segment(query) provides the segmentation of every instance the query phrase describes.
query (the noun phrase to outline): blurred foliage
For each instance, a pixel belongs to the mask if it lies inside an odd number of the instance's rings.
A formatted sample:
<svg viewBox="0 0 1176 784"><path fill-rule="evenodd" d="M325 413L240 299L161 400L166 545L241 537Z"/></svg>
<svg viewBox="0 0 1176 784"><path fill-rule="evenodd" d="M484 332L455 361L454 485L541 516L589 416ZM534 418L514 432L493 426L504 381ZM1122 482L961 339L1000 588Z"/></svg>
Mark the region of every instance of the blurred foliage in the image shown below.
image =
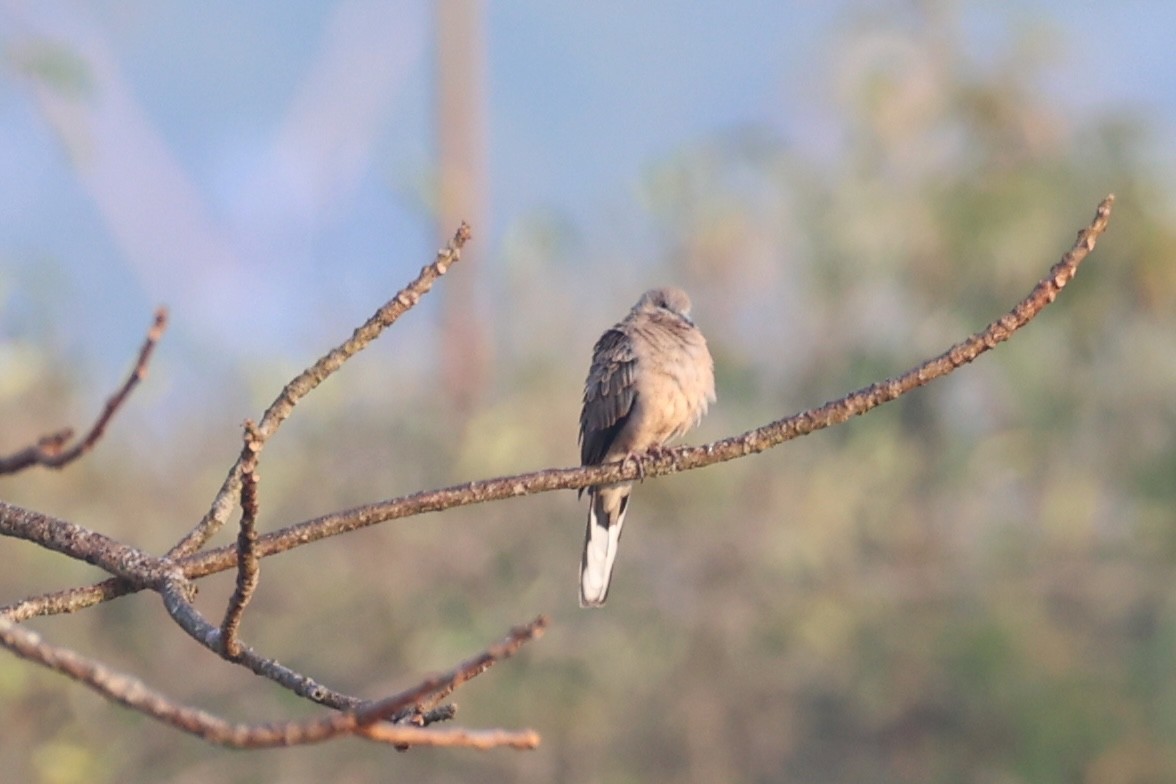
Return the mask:
<svg viewBox="0 0 1176 784"><path fill-rule="evenodd" d="M94 87L92 76L85 60L68 47L49 40L35 40L6 52L6 65L39 84L71 98L79 99L90 96Z"/></svg>
<svg viewBox="0 0 1176 784"><path fill-rule="evenodd" d="M1176 285L1169 186L1149 162L1145 119L1071 115L1041 87L1043 31L1029 30L990 63L971 60L959 44L951 5L915 4L894 15L849 19L829 45L825 93L836 150L815 153L754 127L699 141L649 169L642 198L659 232L660 262L640 272L690 289L718 364L719 404L693 440L738 432L901 371L981 327L1022 296L1067 247L1107 190L1119 195L1111 230L1060 301L993 355L866 417L761 456L640 486L610 602L603 612L578 610L574 580L585 512L569 492L395 522L264 561L260 593L242 628L248 643L336 687L375 697L458 660L540 611L555 621L544 640L457 692L463 726L535 726L545 739L536 753L393 752L355 742L249 755L223 753L108 705L60 678L0 656L1 767L22 781L372 781L386 778L495 781L790 781L1128 784L1176 780L1176 351ZM366 352L302 406L261 458L263 523L268 529L341 507L461 480L574 462L578 392L592 341L630 302L582 296L593 268L611 285L636 274L590 246L573 223L553 216L508 232L498 287L507 303L496 391L461 433L448 426L426 365L407 363L394 333ZM96 454L63 474L36 472L2 482L4 496L159 551L201 514L239 447L234 424L277 393L287 368L251 368L245 384L256 393L237 410L211 410L161 435L144 422L148 393L134 401ZM168 624L156 600L139 595L75 616L32 624L185 700L246 721L313 713L312 708L208 655ZM9 340L0 405L23 416L2 433L8 447L86 411L50 361ZM8 598L93 578L93 570L8 542L0 588ZM201 584L201 605L216 617L233 584L227 574Z"/></svg>

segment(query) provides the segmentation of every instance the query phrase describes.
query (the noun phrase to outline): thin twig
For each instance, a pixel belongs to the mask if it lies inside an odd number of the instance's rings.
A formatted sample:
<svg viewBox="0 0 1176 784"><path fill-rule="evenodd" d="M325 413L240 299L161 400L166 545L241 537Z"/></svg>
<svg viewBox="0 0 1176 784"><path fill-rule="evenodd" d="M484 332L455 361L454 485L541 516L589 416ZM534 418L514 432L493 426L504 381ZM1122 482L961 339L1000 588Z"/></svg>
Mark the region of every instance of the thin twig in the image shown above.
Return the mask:
<svg viewBox="0 0 1176 784"><path fill-rule="evenodd" d="M47 667L87 686L104 697L186 732L223 746L253 749L323 742L348 733L380 742L402 745L466 746L479 749L500 746L532 749L539 739L530 731L513 733L500 730L470 731L455 729L427 729L415 727L390 727L387 733L362 731L365 725L384 718L379 712L338 712L313 720L277 722L251 725L230 722L197 708L177 703L136 678L116 671L68 649L48 644L39 635L0 617L0 644L22 658ZM390 702L387 707L390 713L400 707ZM395 733L391 729L402 729L409 732Z"/></svg>
<svg viewBox="0 0 1176 784"><path fill-rule="evenodd" d="M140 350L135 366L119 390L107 400L102 412L84 438L67 449L66 445L73 436L73 430L68 428L40 438L37 443L7 457L0 457L0 475L15 473L33 465L59 469L74 461L92 449L105 432L105 428L136 386L146 374L148 365L155 347L164 332L167 322L167 310L161 307L156 311L153 323Z"/></svg>
<svg viewBox="0 0 1176 784"><path fill-rule="evenodd" d="M0 607L0 617L18 623L37 616L67 614L79 611L135 592L139 590L133 583L117 578L111 578L88 586L65 589L27 597ZM3 528L3 513L0 511L0 528Z"/></svg>
<svg viewBox="0 0 1176 784"><path fill-rule="evenodd" d="M416 746L447 747L462 747L483 750L506 747L522 750L531 750L537 748L541 737L533 730L512 731L500 730L468 730L461 728L429 729L410 725L398 725L381 723L362 727L356 730L356 734L365 738L395 745L400 749Z"/></svg>
<svg viewBox="0 0 1176 784"><path fill-rule="evenodd" d="M381 720L404 722L421 708L424 699L439 691L446 695L502 660L512 656L525 644L543 635L549 622L545 616L539 616L526 625L514 627L507 637L441 675L427 678L410 688L386 698L365 701L337 692L273 660L260 656L242 643L234 661L279 684L298 695L327 706L355 713L360 724ZM204 647L219 654L221 631L206 621L191 602L190 582L174 576L157 587L163 598L166 609L179 626Z"/></svg>
<svg viewBox="0 0 1176 784"><path fill-rule="evenodd" d="M256 520L258 513L258 488L257 460L261 445L256 426L250 419L244 425L243 448L240 460L242 478L240 496L242 514L237 542L237 578L235 590L230 598L221 627L221 643L223 654L232 660L240 655L241 646L237 638L238 629L246 607L250 601L259 581L259 559L255 551L255 544L257 539Z"/></svg>
<svg viewBox="0 0 1176 784"><path fill-rule="evenodd" d="M470 227L463 222L448 245L438 251L434 262L422 268L417 278L386 303L361 326L355 330L349 339L329 352L287 384L265 412L257 426L259 447L275 433L300 400L336 371L351 357L363 349L416 304L432 287L435 281L446 273L451 265L460 260L461 251L471 235ZM231 512L238 493L241 476L241 463L239 458L229 472L208 511L199 523L169 551L168 557L177 558L197 551L223 526Z"/></svg>
<svg viewBox="0 0 1176 784"><path fill-rule="evenodd" d="M846 396L738 435L700 446L682 446L642 460L646 478L699 468L763 451L793 439L845 421L953 371L1006 340L1052 302L1070 280L1108 226L1114 199L1111 194L1098 207L1093 221L1079 233L1076 243L1020 303L976 334L898 376L863 388ZM638 469L631 460L593 466L543 470L431 490L324 515L260 536L255 546L259 557L267 557L308 543L386 521L468 505L562 489L577 489L594 485L637 478ZM0 608L0 615L23 619L36 615L71 612L132 591L136 588L109 580L95 585L56 592ZM236 562L236 547L228 546L189 555L175 561L187 578L194 579L232 568Z"/></svg>
<svg viewBox="0 0 1176 784"><path fill-rule="evenodd" d="M366 705L367 701L337 691L275 660L261 655L237 639L235 655L226 658L310 701L339 710L353 710ZM173 575L157 585L167 611L181 629L203 646L218 655L223 655L222 630L211 623L192 604L192 584L181 576Z"/></svg>
<svg viewBox="0 0 1176 784"><path fill-rule="evenodd" d="M419 684L391 697L368 703L358 711L361 716L378 715L383 718L395 715L396 711L406 707L420 706L426 698L435 693L442 692L447 695L455 689L488 669L498 662L514 655L523 645L544 635L549 622L546 616L540 615L527 624L513 628L506 638L476 655L460 663L444 674L425 679Z"/></svg>
<svg viewBox="0 0 1176 784"><path fill-rule="evenodd" d="M379 718L403 721L418 710L432 708L439 700L431 701L422 707L422 700L435 692L442 692L445 697L459 686L493 666L496 662L511 656L525 643L542 635L548 623L546 617L540 616L529 624L514 628L506 639L458 665L443 675L426 679L408 690L379 701L364 701L332 690L320 683L271 659L261 656L238 640L236 655L231 660L307 699L340 710L357 710L363 718L374 715ZM179 575L177 570L154 586L161 594L168 613L189 636L213 652L220 654L223 649L223 628L214 627L192 604L192 584Z"/></svg>

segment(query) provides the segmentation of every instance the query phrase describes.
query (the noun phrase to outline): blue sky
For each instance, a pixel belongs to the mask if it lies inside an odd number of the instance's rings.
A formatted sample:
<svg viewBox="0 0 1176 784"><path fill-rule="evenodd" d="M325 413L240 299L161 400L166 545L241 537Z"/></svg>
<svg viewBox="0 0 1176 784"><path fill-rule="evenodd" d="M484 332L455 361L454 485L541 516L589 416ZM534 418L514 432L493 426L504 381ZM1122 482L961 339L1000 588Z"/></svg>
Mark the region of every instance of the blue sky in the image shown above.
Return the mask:
<svg viewBox="0 0 1176 784"><path fill-rule="evenodd" d="M436 245L427 196L433 164L431 5L423 2L180 3L127 0L83 4L49 0L0 6L0 293L2 341L35 331L37 320L52 319L64 350L121 364L156 303L168 302L191 350L218 353L271 351L302 357L304 341L339 335L412 275ZM557 4L531 1L487 5L490 225L475 228L491 263L501 238L536 214L560 216L588 243L641 252L642 228L653 221L641 211L636 189L651 165L698 141L733 128L758 128L819 152L825 130L827 74L844 22L902 4L744 1L689 6L670 2ZM1026 26L1041 29L1050 92L1076 112L1134 111L1170 139L1176 112L1176 66L1172 65L1170 35L1176 27L1176 6L1162 2L1072 3L1037 1L1013 3L960 3L963 40L979 63L1000 55ZM47 49L76 57L88 75L82 97L39 86L27 71Z"/></svg>

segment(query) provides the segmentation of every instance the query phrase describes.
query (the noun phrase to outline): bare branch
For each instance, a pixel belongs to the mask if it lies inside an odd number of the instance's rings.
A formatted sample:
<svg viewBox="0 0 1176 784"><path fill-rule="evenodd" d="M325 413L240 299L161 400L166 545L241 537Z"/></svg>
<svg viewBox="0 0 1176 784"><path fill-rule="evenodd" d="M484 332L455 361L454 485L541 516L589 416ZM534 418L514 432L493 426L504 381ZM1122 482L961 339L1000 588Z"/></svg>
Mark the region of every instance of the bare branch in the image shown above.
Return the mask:
<svg viewBox="0 0 1176 784"><path fill-rule="evenodd" d="M191 583L175 574L157 586L169 614L186 633L209 650L274 682L299 696L319 704L340 710L356 709L367 703L363 700L338 692L297 671L290 668L273 659L262 656L238 640L235 655L227 656L222 640L222 629L214 626L196 609L191 600Z"/></svg>
<svg viewBox="0 0 1176 784"><path fill-rule="evenodd" d="M470 227L463 222L447 247L439 250L433 263L423 268L417 278L386 303L361 326L354 331L352 337L322 357L311 367L289 382L267 409L257 429L258 451L292 411L297 402L362 349L418 302L461 256L462 249L471 236ZM43 614L71 613L142 588L133 582L114 579L90 586L30 597L0 608L0 616L19 621ZM224 525L240 492L242 462L240 457L231 469L204 518L170 550L168 556L173 558L196 551ZM42 439L39 443L46 449L57 449L72 436L72 431L64 431ZM159 335L154 328L140 354L140 366L144 366ZM119 397L120 403L133 384L130 380ZM167 314L161 309L157 315L157 327L161 331L160 318ZM131 378L141 377L138 366ZM21 453L5 460L14 461Z"/></svg>
<svg viewBox="0 0 1176 784"><path fill-rule="evenodd" d="M243 451L239 460L242 478L240 496L242 515L237 543L237 576L236 587L229 601L221 627L221 643L223 654L231 660L239 656L241 646L236 636L245 610L259 582L259 559L255 551L255 544L257 539L256 522L258 511L257 487L259 479L256 471L258 456L261 445L256 426L251 420L247 420L245 426Z"/></svg>
<svg viewBox="0 0 1176 784"><path fill-rule="evenodd" d="M1114 200L1109 195L1073 246L1024 300L988 327L911 370L818 407L701 447L684 447L647 458L641 466L624 462L600 466L545 470L418 493L326 515L259 537L257 533L257 454L300 400L416 303L459 254L470 233L464 224L451 243L419 277L341 344L288 384L257 425L247 422L242 452L204 519L162 559L82 527L0 501L0 534L22 538L105 569L116 577L95 586L50 594L0 609L0 644L18 655L78 680L107 697L211 742L243 749L317 742L349 734L403 748L414 745L534 748L540 740L532 731L429 729L423 725L452 718L454 707L438 705L456 689L544 632L548 621L542 616L449 671L387 698L367 701L335 692L304 675L252 651L237 638L241 617L257 584L260 558L328 537L389 520L510 497L685 471L763 451L792 439L848 420L955 370L1009 338L1057 297L1107 227ZM159 591L172 618L201 645L309 699L340 710L320 719L256 725L236 724L174 702L137 681L68 650L51 646L13 622L35 615L68 612L144 587ZM64 432L42 438L36 449L52 458L24 464L63 465L91 448L141 376L167 320L161 309L130 378L111 400L90 433L71 449L62 451L70 436ZM237 585L219 629L206 620L193 606L194 579L237 566ZM240 498L242 517L237 545L196 553L227 520L234 496Z"/></svg>
<svg viewBox="0 0 1176 784"><path fill-rule="evenodd" d="M174 573L153 587L161 593L167 611L182 629L203 646L279 684L300 696L337 709L357 709L361 716L404 721L435 706L458 687L493 666L496 662L511 656L525 643L542 635L548 623L546 618L541 616L525 626L514 628L506 639L458 665L446 674L425 680L408 690L381 701L363 701L335 691L273 660L259 655L238 641L236 655L230 656L224 653L223 631L207 621L191 602L192 583ZM422 702L425 697L440 692L440 698Z"/></svg>
<svg viewBox="0 0 1176 784"><path fill-rule="evenodd" d="M871 385L836 400L762 426L745 433L700 446L675 448L642 460L645 478L695 469L760 452L809 433L844 422L949 373L1005 341L1042 311L1071 279L1107 227L1113 203L1113 194L1101 203L1091 224L1080 232L1074 245L1022 301L986 328L898 376ZM390 520L458 507L561 489L576 489L598 484L639 478L640 470L634 461L620 461L599 466L553 469L484 480L409 495L333 513L281 529L258 539L258 553L263 557L314 541ZM193 578L229 568L236 557L231 547L203 552L181 562L185 574Z"/></svg>
<svg viewBox="0 0 1176 784"><path fill-rule="evenodd" d="M155 314L154 321L140 350L135 366L119 390L107 400L102 412L85 437L70 447L66 447L73 434L73 430L67 428L41 438L37 443L7 457L0 457L0 475L15 473L33 465L39 465L59 469L72 462L91 450L104 433L109 422L147 372L147 367L155 347L164 332L167 322L167 310L159 307Z"/></svg>
<svg viewBox="0 0 1176 784"><path fill-rule="evenodd" d="M4 606L0 607L0 617L19 623L40 615L53 615L73 613L120 597L138 590L136 586L126 580L115 578L111 578L88 586L71 588L28 597ZM0 513L0 527L3 527L3 515Z"/></svg>
<svg viewBox="0 0 1176 784"><path fill-rule="evenodd" d="M323 356L313 365L288 383L262 416L257 428L259 448L273 435L301 399L337 370L351 357L363 349L411 308L431 289L434 282L448 271L449 266L460 260L462 249L471 236L470 227L463 222L448 245L438 252L434 262L422 268L417 278L386 303L361 326L355 330L350 338ZM239 458L230 471L204 518L168 552L168 557L175 558L197 551L220 529L228 518L238 493L241 475L241 462Z"/></svg>
<svg viewBox="0 0 1176 784"><path fill-rule="evenodd" d="M391 697L367 704L360 711L361 716L377 715L382 718L392 716L403 707L423 705L426 698L435 693L450 694L455 689L490 668L499 661L511 657L525 644L542 636L550 622L541 614L528 624L514 627L505 639L457 665L445 674L426 679L416 686Z"/></svg>
<svg viewBox="0 0 1176 784"><path fill-rule="evenodd" d="M531 750L537 748L540 742L539 734L532 730L513 731L497 730L468 730L460 728L436 729L427 729L419 727L382 723L362 727L355 733L368 739L393 744L402 750L411 746L462 747L484 750L506 747L522 750Z"/></svg>
<svg viewBox="0 0 1176 784"><path fill-rule="evenodd" d="M23 539L68 556L94 565L133 584L137 588L149 587L158 584L174 566L143 551L76 524L0 501L0 535Z"/></svg>
<svg viewBox="0 0 1176 784"><path fill-rule="evenodd" d="M1101 202L1091 223L1079 232L1075 244L1022 301L978 333L900 375L869 386L838 399L732 437L699 446L679 447L642 460L646 478L698 468L760 452L798 437L843 422L957 369L1009 338L1047 306L1068 283L1108 226L1115 196L1109 195ZM315 541L386 521L462 506L563 489L577 489L598 484L638 478L638 469L632 460L600 465L546 470L473 482L414 494L324 515L259 537L255 546L259 557L266 557ZM99 584L52 593L0 608L0 613L15 619L78 610L136 589L110 580ZM186 577L194 579L231 568L236 564L236 547L227 546L182 557L176 561Z"/></svg>
<svg viewBox="0 0 1176 784"><path fill-rule="evenodd" d="M371 710L334 713L318 719L250 725L230 722L199 709L177 703L133 677L116 671L70 650L45 643L38 634L20 627L7 619L0 618L0 645L25 659L49 668L83 684L105 697L183 731L220 745L236 748L259 748L300 745L325 741L346 734L353 734L380 742L404 745L466 746L479 749L499 746L534 748L539 738L531 731L513 733L500 730L470 731L455 729L434 730L417 727L388 727L388 731L367 732L365 726L384 718L379 711ZM387 701L386 709L391 712L400 706ZM399 728L408 732L392 732Z"/></svg>

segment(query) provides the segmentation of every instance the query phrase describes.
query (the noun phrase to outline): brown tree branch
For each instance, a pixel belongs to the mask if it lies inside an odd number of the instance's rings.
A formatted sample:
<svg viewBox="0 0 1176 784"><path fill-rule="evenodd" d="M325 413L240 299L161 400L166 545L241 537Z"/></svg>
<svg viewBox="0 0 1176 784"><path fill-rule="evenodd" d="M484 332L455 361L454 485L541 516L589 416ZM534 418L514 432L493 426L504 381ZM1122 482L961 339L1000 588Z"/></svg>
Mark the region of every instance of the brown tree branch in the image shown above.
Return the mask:
<svg viewBox="0 0 1176 784"><path fill-rule="evenodd" d="M257 427L259 449L278 429L300 400L336 371L349 359L368 345L417 303L448 270L450 266L460 260L462 249L471 236L470 227L463 222L448 245L438 251L434 262L422 268L417 278L386 303L361 326L355 330L350 338L323 356L313 365L288 383L264 413ZM229 472L208 511L199 523L169 551L168 557L177 558L197 551L223 526L232 510L239 491L242 461L238 459Z"/></svg>
<svg viewBox="0 0 1176 784"><path fill-rule="evenodd" d="M45 643L39 635L0 616L0 644L22 658L52 669L86 685L101 695L183 731L217 744L237 748L259 748L299 745L324 741L346 734L401 746L429 745L444 746L463 746L480 749L498 747L535 748L539 737L531 730L512 732L501 730L476 731L384 725L378 730L372 728L410 703L417 689L367 704L355 710L333 713L319 719L250 725L230 722L199 709L177 703L133 677L115 671L70 650ZM527 626L517 628L502 642L488 649L483 655L510 656L523 644L542 635L546 622L541 616Z"/></svg>
<svg viewBox="0 0 1176 784"><path fill-rule="evenodd" d="M951 372L1005 341L1043 310L1071 280L1108 225L1114 196L1108 196L1099 206L1091 225L1079 232L1076 243L1020 303L979 332L896 377L876 383L838 399L734 436L700 446L681 446L642 460L645 478L695 469L757 453L804 435L846 421ZM634 461L620 461L604 465L548 470L484 480L409 495L333 513L290 526L259 538L258 551L262 558L322 539L390 520L452 508L561 489L575 489L603 483L638 479L640 470ZM198 577L228 568L236 557L232 547L203 552L179 562L186 576Z"/></svg>
<svg viewBox="0 0 1176 784"><path fill-rule="evenodd" d="M0 607L0 617L19 623L38 616L65 614L76 612L123 596L138 590L132 583L120 578L110 578L88 586L70 588L27 597ZM0 533L3 533L4 524L2 511L0 511Z"/></svg>
<svg viewBox="0 0 1176 784"><path fill-rule="evenodd" d="M367 702L334 691L249 649L235 637L240 619L256 584L258 559L327 537L393 519L510 497L684 471L757 453L797 437L845 421L953 371L1006 340L1056 298L1107 227L1114 198L1109 195L1071 248L1024 300L987 328L901 375L864 388L832 402L704 446L679 448L645 460L643 466L623 462L600 466L545 470L418 493L322 516L260 537L256 536L256 458L259 450L301 399L413 305L458 256L469 232L464 225L452 242L420 276L343 343L287 385L256 427L248 425L242 452L205 517L165 558L156 558L77 525L0 502L0 533L19 537L99 566L117 577L99 585L31 598L0 610L0 645L81 681L110 698L214 742L246 748L314 742L350 733L401 747L416 744L533 747L539 739L531 732L436 730L415 726L451 717L452 706L437 707L453 690L541 634L547 623L542 617L441 677L429 679L393 697ZM260 725L234 725L198 710L174 704L132 678L111 671L70 651L50 647L12 622L32 615L74 610L143 587L159 591L172 618L200 644L305 697L342 710L321 720ZM220 628L214 627L192 606L193 580L237 564L238 583ZM92 432L75 449L88 450L142 374L165 319L161 310L131 378L110 402ZM196 553L227 519L232 497L239 494L243 512L238 545ZM45 450L67 439L59 434L42 440Z"/></svg>
<svg viewBox="0 0 1176 784"><path fill-rule="evenodd" d="M288 667L273 659L261 655L237 639L235 653L229 656L223 643L223 629L212 625L192 604L192 584L180 575L176 574L157 586L169 614L181 629L204 647L216 654L282 686L298 696L322 705L340 710L356 709L366 701L336 691L303 674Z"/></svg>
<svg viewBox="0 0 1176 784"><path fill-rule="evenodd" d="M239 656L241 647L236 635L245 610L259 582L259 559L254 548L257 540L256 519L258 512L257 488L258 484L257 465L258 455L261 445L256 426L251 420L247 420L244 427L244 444L239 462L241 466L241 482L240 499L242 514L237 544L237 578L235 590L230 598L220 630L222 651L227 658L234 659Z"/></svg>
<svg viewBox="0 0 1176 784"><path fill-rule="evenodd" d="M140 589L158 584L175 568L172 563L73 523L0 501L0 535L23 539L54 551L99 567ZM0 617L7 617L6 613L0 613Z"/></svg>
<svg viewBox="0 0 1176 784"><path fill-rule="evenodd" d="M487 670L497 662L512 655L525 643L542 635L548 623L546 618L541 616L525 626L515 628L504 641L461 663L444 675L427 679L406 691L380 702L365 701L335 691L273 660L259 655L239 641L236 656L223 654L222 631L207 621L191 602L191 583L175 573L155 587L161 594L167 611L180 627L204 647L235 662L301 696L317 703L341 710L359 710L366 715L370 711L377 711L381 717L403 722L434 707L461 685ZM392 703L407 710L394 714L394 710L384 710ZM426 697L435 694L439 697L425 701Z"/></svg>
<svg viewBox="0 0 1176 784"><path fill-rule="evenodd" d="M73 435L73 430L67 428L40 438L37 443L9 456L0 457L0 475L15 473L34 465L59 469L74 461L92 449L105 432L106 426L145 375L153 352L167 325L167 310L159 307L155 314L154 321L140 350L135 366L119 390L107 400L102 412L85 437L70 447L66 446Z"/></svg>
<svg viewBox="0 0 1176 784"><path fill-rule="evenodd" d="M290 383L263 416L262 428L247 421L242 452L207 516L174 550L198 549L225 521L224 500L239 491L242 515L237 545L238 580L220 628L210 625L191 604L196 589L168 557L157 558L78 525L0 502L0 533L26 539L112 572L123 590L150 587L160 593L172 618L204 646L303 696L343 711L319 721L259 725L232 724L204 712L174 703L131 677L116 672L71 651L44 644L36 635L15 627L9 618L0 618L0 643L22 656L79 680L112 699L218 744L250 748L313 742L352 732L403 749L413 745L535 748L539 737L532 731L427 730L424 725L453 718L455 707L420 706L415 701L440 687L446 694L541 634L547 622L542 618L513 632L506 641L463 663L445 677L429 679L399 695L377 701L366 701L336 692L244 646L237 637L241 617L257 585L259 559L254 551L257 512L257 456L263 444L304 396L409 309L457 259L470 231L463 223L453 241L418 278L379 311L348 340ZM13 470L35 462L62 466L92 447L142 374L166 321L161 310L129 380L112 399L88 436L68 452L61 451L72 434L67 431L40 439L36 451L24 450L12 464Z"/></svg>
<svg viewBox="0 0 1176 784"><path fill-rule="evenodd" d="M731 437L700 446L680 447L643 459L644 475L650 477L690 470L764 451L792 439L843 422L957 369L1010 337L1046 307L1068 283L1108 226L1114 199L1111 194L1101 202L1091 223L1079 232L1075 244L1023 300L984 329L900 375L869 386L838 399ZM562 489L576 489L598 484L638 478L638 469L632 460L594 466L544 470L484 480L409 495L320 516L259 537L255 548L259 557L267 557L315 541L386 521L462 506ZM111 580L98 584L34 597L0 609L1 615L16 619L78 610L137 589ZM237 561L236 547L227 546L185 556L175 561L186 577L194 579L232 568Z"/></svg>
<svg viewBox="0 0 1176 784"><path fill-rule="evenodd" d="M426 679L416 686L388 698L368 704L359 712L364 715L373 711L383 716L392 715L393 711L401 708L422 705L429 696L436 693L450 694L458 687L487 670L498 662L511 657L525 644L542 636L545 632L549 622L546 616L540 615L527 624L513 628L506 638L476 655L460 663L446 673Z"/></svg>
<svg viewBox="0 0 1176 784"><path fill-rule="evenodd" d="M366 714L373 712L369 702L338 693L270 659L244 648L235 637L240 618L256 584L258 558L251 553L257 515L256 472L257 454L265 440L257 427L247 422L244 448L237 465L243 514L238 544L238 583L220 630L209 625L190 603L195 588L177 572L168 559L159 559L72 523L8 505L0 506L0 533L21 537L108 570L136 588L149 586L161 591L169 610L182 627L203 644L307 698L343 710L364 708ZM266 414L277 425L299 399L413 305L458 256L459 246L469 238L468 227L463 226L450 246L419 277L354 334L353 339L319 361L315 367L292 382ZM410 704L391 719L416 724L405 735L387 731L372 738L403 745L432 742L429 735L419 733L419 726L453 717L453 706L426 711ZM108 405L105 413L80 448L88 450L141 375L162 327L162 312L159 323L149 336L134 375ZM469 734L469 741L463 740L460 732L451 731L435 743L450 745L467 743L481 747L500 743L481 733ZM40 441L43 450L60 447L69 436L68 432ZM533 732L522 736L507 734L505 743L534 746ZM462 683L473 675L463 668L458 676ZM381 703L388 712L395 712L398 706ZM490 665L479 661L478 672ZM447 694L455 686L447 683ZM409 696L421 691L418 686Z"/></svg>
<svg viewBox="0 0 1176 784"><path fill-rule="evenodd" d="M383 723L364 726L356 730L356 734L366 738L392 744L401 750L413 746L462 747L484 750L506 747L522 750L536 749L541 741L538 733L528 730L514 732L500 730L466 730L461 728L439 729L432 730L414 726L394 725Z"/></svg>
<svg viewBox="0 0 1176 784"><path fill-rule="evenodd" d="M462 222L449 245L438 251L435 260L420 271L418 277L387 302L343 343L333 349L288 383L267 409L256 429L258 452L277 430L300 400L345 363L349 358L363 349L418 302L461 256L462 249L471 237L470 227ZM0 609L0 615L19 622L38 615L73 612L136 590L143 586L120 580L110 580L91 587L27 598ZM176 558L199 549L222 527L240 494L242 456L230 470L208 511L199 523L169 551L168 557ZM141 366L151 354L146 344L140 355ZM149 345L159 338L154 329L149 335ZM132 377L143 375L137 371ZM51 438L61 438L61 433Z"/></svg>

